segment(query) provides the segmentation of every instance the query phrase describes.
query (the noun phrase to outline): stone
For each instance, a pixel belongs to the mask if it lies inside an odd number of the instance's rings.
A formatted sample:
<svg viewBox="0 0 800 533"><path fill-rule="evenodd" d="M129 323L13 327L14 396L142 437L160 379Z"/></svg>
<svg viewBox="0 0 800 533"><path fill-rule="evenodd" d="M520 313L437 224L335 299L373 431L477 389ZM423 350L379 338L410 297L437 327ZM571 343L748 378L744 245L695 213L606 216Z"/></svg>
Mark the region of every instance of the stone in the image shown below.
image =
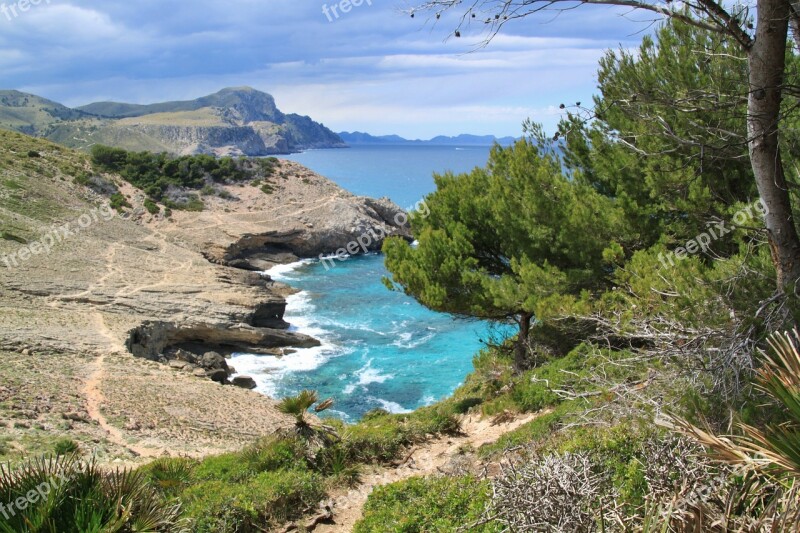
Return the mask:
<svg viewBox="0 0 800 533"><path fill-rule="evenodd" d="M213 351L211 352L206 352L202 357L199 362L200 366L208 370L216 370L220 369L227 370L227 363L224 357L218 353Z"/></svg>
<svg viewBox="0 0 800 533"><path fill-rule="evenodd" d="M228 376L226 371L222 369L215 370L210 370L206 372L206 376L213 381L222 384L227 383L228 379L227 380Z"/></svg>
<svg viewBox="0 0 800 533"><path fill-rule="evenodd" d="M251 390L256 388L257 384L253 378L249 376L244 375L240 376L237 376L232 379L232 384L235 386Z"/></svg>
<svg viewBox="0 0 800 533"><path fill-rule="evenodd" d="M175 354L175 359L193 364L197 364L198 356L195 354L186 350L178 349Z"/></svg>
<svg viewBox="0 0 800 533"><path fill-rule="evenodd" d="M176 360L172 360L170 361L169 362L169 367L178 370L182 370L186 367L188 363L184 361Z"/></svg>
<svg viewBox="0 0 800 533"><path fill-rule="evenodd" d="M207 373L205 369L201 368L195 368L192 373L194 376L201 377L206 377Z"/></svg>

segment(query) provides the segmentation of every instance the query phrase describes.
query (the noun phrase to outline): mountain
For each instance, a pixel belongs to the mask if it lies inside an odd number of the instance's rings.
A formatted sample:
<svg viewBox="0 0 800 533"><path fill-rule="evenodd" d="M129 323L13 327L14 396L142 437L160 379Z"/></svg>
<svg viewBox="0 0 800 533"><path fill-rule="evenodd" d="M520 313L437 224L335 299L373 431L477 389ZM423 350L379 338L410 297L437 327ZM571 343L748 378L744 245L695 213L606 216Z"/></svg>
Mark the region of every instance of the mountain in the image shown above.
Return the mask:
<svg viewBox="0 0 800 533"><path fill-rule="evenodd" d="M31 135L35 135L40 131L57 122L83 119L90 116L83 112L71 109L56 102L34 95L14 90L0 90L0 128L19 131Z"/></svg>
<svg viewBox="0 0 800 533"><path fill-rule="evenodd" d="M359 132L341 132L337 135L349 144L370 144L421 145L466 146L490 146L496 143L503 145L509 145L517 140L513 137L506 137L498 138L492 135L480 136L467 134L463 134L456 136L438 136L428 140L411 140L395 135L374 136L367 133Z"/></svg>
<svg viewBox="0 0 800 533"><path fill-rule="evenodd" d="M337 148L347 146L333 131L305 116L281 113L271 95L248 87L225 88L214 94L193 100L167 102L144 105L113 102L97 102L75 109L32 95L15 91L0 91L0 127L43 137L74 148L86 149L95 144L103 144L133 150L186 154L207 153L217 155L238 155L259 156L293 152L314 148Z"/></svg>

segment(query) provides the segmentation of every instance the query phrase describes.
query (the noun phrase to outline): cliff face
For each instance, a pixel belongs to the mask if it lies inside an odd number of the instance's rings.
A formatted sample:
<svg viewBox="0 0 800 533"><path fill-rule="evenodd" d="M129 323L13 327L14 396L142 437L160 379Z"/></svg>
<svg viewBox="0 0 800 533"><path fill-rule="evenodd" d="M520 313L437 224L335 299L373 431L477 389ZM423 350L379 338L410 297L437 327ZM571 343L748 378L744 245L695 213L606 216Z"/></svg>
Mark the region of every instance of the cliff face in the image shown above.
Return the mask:
<svg viewBox="0 0 800 533"><path fill-rule="evenodd" d="M337 148L346 146L337 134L306 116L281 113L271 95L246 87L225 89L215 94L193 100L141 105L110 102L93 103L74 110L38 97L14 91L0 91L0 126L43 137L74 148L85 149L94 144L104 144L132 150L165 151L177 154L197 154L262 156L287 153L314 148Z"/></svg>

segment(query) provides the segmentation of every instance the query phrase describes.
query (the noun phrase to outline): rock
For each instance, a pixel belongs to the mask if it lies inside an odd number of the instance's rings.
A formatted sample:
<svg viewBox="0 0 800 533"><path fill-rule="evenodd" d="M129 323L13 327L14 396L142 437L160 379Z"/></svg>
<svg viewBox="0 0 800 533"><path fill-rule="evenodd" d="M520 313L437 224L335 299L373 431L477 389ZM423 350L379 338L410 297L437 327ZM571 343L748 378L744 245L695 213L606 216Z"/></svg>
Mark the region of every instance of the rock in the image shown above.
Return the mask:
<svg viewBox="0 0 800 533"><path fill-rule="evenodd" d="M22 350L21 354L27 356L31 355L31 351L27 348Z"/></svg>
<svg viewBox="0 0 800 533"><path fill-rule="evenodd" d="M194 376L201 377L206 377L207 371L204 369L199 367L194 369L192 373Z"/></svg>
<svg viewBox="0 0 800 533"><path fill-rule="evenodd" d="M213 381L219 383L223 384L227 383L228 376L226 371L221 369L216 370L210 370L206 372L206 376Z"/></svg>
<svg viewBox="0 0 800 533"><path fill-rule="evenodd" d="M233 375L237 373L235 368L229 365L228 366L227 371L229 376Z"/></svg>
<svg viewBox="0 0 800 533"><path fill-rule="evenodd" d="M216 352L206 352L202 357L199 362L200 366L208 370L216 370L221 369L227 371L227 362L223 356Z"/></svg>
<svg viewBox="0 0 800 533"><path fill-rule="evenodd" d="M178 360L173 360L169 361L169 367L178 370L183 370L188 364L187 362Z"/></svg>
<svg viewBox="0 0 800 533"><path fill-rule="evenodd" d="M237 376L233 378L232 383L235 386L251 390L257 387L255 380L249 376L243 375L241 376Z"/></svg>
<svg viewBox="0 0 800 533"><path fill-rule="evenodd" d="M62 417L66 420L85 423L89 423L92 421L88 417L82 414L75 412L62 413Z"/></svg>
<svg viewBox="0 0 800 533"><path fill-rule="evenodd" d="M174 358L178 360L187 362L193 364L197 364L198 356L195 354L186 350L178 349L175 354Z"/></svg>

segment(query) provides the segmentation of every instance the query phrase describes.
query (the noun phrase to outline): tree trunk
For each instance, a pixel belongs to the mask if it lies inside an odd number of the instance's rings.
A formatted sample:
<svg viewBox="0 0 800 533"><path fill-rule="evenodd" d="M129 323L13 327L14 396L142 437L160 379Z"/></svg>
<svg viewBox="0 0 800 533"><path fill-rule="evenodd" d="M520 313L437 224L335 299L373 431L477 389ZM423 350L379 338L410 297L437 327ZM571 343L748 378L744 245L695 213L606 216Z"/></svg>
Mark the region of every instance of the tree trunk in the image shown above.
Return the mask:
<svg viewBox="0 0 800 533"><path fill-rule="evenodd" d="M528 344L529 332L533 315L530 313L522 313L518 321L519 329L518 339L515 347L514 368L514 373L517 374L527 370L529 361L527 352Z"/></svg>
<svg viewBox="0 0 800 533"><path fill-rule="evenodd" d="M748 122L749 149L752 166L760 195L768 211L765 218L773 260L776 267L778 289L793 294L797 282L800 278L800 240L794 223L789 195L780 153L778 127L780 119L781 93L784 76L790 6L786 0L758 0L757 27L754 42L748 53L749 75Z"/></svg>

